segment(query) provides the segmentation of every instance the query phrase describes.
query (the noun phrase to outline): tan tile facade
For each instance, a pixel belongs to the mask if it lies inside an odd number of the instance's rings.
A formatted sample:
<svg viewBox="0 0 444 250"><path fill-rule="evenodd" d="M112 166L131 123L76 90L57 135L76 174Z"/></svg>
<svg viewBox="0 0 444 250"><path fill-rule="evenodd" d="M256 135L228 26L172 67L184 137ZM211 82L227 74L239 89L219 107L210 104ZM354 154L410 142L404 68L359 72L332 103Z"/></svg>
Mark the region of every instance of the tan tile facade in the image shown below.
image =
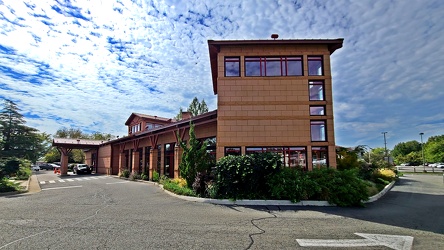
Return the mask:
<svg viewBox="0 0 444 250"><path fill-rule="evenodd" d="M306 147L308 168L313 168L310 160L312 146L328 146L328 166L336 166L334 127L330 62L330 52L327 46L323 44L307 45L289 45L220 45L217 57L217 90L218 100L217 139L217 158L224 156L224 147L242 147L242 153L245 153L245 147L301 146ZM245 77L245 58L249 56L253 57L280 56L303 56L303 76ZM310 134L310 120L326 120L326 128L327 140L320 142L312 142ZM309 80L324 80L324 87L325 101L309 101ZM323 76L308 76L307 56L323 56ZM240 77L225 77L224 57L240 57ZM310 105L326 105L326 115L314 117L310 115L309 109Z"/></svg>

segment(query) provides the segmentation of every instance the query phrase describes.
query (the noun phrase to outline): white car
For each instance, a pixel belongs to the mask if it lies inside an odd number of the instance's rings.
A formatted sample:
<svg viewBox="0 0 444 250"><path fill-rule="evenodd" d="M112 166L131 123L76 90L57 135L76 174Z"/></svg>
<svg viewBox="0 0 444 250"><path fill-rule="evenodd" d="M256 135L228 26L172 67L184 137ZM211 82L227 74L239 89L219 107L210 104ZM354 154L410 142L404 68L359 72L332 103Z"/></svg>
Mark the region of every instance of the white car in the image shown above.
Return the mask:
<svg viewBox="0 0 444 250"><path fill-rule="evenodd" d="M40 167L36 165L32 165L31 168L33 171L40 171Z"/></svg>
<svg viewBox="0 0 444 250"><path fill-rule="evenodd" d="M444 163L437 163L435 167L438 168L444 168Z"/></svg>

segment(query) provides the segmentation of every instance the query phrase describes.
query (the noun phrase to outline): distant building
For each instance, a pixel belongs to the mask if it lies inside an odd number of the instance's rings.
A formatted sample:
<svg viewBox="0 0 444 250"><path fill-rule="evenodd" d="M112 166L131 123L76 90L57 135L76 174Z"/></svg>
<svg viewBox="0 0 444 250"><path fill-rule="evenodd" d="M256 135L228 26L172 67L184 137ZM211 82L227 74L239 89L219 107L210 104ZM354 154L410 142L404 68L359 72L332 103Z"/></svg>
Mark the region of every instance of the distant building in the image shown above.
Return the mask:
<svg viewBox="0 0 444 250"><path fill-rule="evenodd" d="M124 169L140 173L148 173L151 179L154 170L161 174L171 177L179 176L178 168L183 150L178 145L179 140L188 140L189 124L191 120L195 125L196 138L209 141L208 151L217 159L230 154L238 155L269 151L275 152L281 155L285 166L292 167L300 166L308 170L325 165L336 168L331 68L330 67L330 55L336 50L342 47L343 39L293 40L238 40L208 41L214 95L217 94L217 110L193 117L185 112L181 121L154 116L132 113L125 124L128 128L128 136L105 142L96 149L89 150L86 154L87 164L97 166L97 172L115 175Z"/></svg>

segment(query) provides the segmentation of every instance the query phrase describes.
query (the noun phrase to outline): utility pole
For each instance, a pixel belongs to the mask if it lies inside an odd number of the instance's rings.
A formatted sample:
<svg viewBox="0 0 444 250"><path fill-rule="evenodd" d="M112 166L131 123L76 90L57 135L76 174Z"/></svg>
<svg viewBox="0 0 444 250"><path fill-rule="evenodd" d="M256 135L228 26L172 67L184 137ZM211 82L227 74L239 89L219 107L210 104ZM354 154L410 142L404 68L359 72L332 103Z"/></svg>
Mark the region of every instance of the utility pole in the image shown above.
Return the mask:
<svg viewBox="0 0 444 250"><path fill-rule="evenodd" d="M425 167L425 162L424 153L423 138L424 133L423 132L419 133L419 134L421 138L422 155L423 167L423 171L426 172Z"/></svg>
<svg viewBox="0 0 444 250"><path fill-rule="evenodd" d="M384 144L385 152L385 156L387 160L388 166L389 164L389 160L387 152L387 148L386 135L388 132L382 132L382 133L384 137Z"/></svg>

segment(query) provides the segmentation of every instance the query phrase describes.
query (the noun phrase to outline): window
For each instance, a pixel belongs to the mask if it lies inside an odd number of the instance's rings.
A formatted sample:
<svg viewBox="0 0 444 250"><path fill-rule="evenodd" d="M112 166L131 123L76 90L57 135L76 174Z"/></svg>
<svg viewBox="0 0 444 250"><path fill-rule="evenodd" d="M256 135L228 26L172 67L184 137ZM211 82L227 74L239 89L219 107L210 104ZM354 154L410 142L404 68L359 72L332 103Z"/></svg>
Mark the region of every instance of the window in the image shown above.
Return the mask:
<svg viewBox="0 0 444 250"><path fill-rule="evenodd" d="M241 155L241 148L239 147L225 147L225 156L232 155L237 155L235 156Z"/></svg>
<svg viewBox="0 0 444 250"><path fill-rule="evenodd" d="M322 81L309 81L309 100L312 101L321 101L325 100L324 87L324 82Z"/></svg>
<svg viewBox="0 0 444 250"><path fill-rule="evenodd" d="M150 153L151 147L149 146L147 147L145 147L145 164L143 172L144 174L148 175L148 173L150 165Z"/></svg>
<svg viewBox="0 0 444 250"><path fill-rule="evenodd" d="M322 76L323 74L323 60L322 56L308 56L308 72L310 76Z"/></svg>
<svg viewBox="0 0 444 250"><path fill-rule="evenodd" d="M328 148L326 147L312 147L312 160L313 168L327 167L328 165Z"/></svg>
<svg viewBox="0 0 444 250"><path fill-rule="evenodd" d="M240 58L238 57L226 57L224 58L225 70L225 76L228 77L239 77L240 75Z"/></svg>
<svg viewBox="0 0 444 250"><path fill-rule="evenodd" d="M141 131L141 124L139 123L140 124L133 125L131 128L131 133L135 133Z"/></svg>
<svg viewBox="0 0 444 250"><path fill-rule="evenodd" d="M320 121L310 121L311 139L311 141L326 141L326 121L322 120L318 120Z"/></svg>
<svg viewBox="0 0 444 250"><path fill-rule="evenodd" d="M304 147L246 147L246 155L250 154L266 152L273 152L279 154L281 157L282 163L287 167L295 167L299 166L305 168L306 168L306 148Z"/></svg>
<svg viewBox="0 0 444 250"><path fill-rule="evenodd" d="M313 116L321 116L326 115L325 110L325 106L310 106L310 115Z"/></svg>
<svg viewBox="0 0 444 250"><path fill-rule="evenodd" d="M245 57L245 76L301 76L303 71L302 68L302 56L284 56L282 57Z"/></svg>
<svg viewBox="0 0 444 250"><path fill-rule="evenodd" d="M164 145L164 175L173 178L174 176L174 151L175 143L168 143Z"/></svg>

